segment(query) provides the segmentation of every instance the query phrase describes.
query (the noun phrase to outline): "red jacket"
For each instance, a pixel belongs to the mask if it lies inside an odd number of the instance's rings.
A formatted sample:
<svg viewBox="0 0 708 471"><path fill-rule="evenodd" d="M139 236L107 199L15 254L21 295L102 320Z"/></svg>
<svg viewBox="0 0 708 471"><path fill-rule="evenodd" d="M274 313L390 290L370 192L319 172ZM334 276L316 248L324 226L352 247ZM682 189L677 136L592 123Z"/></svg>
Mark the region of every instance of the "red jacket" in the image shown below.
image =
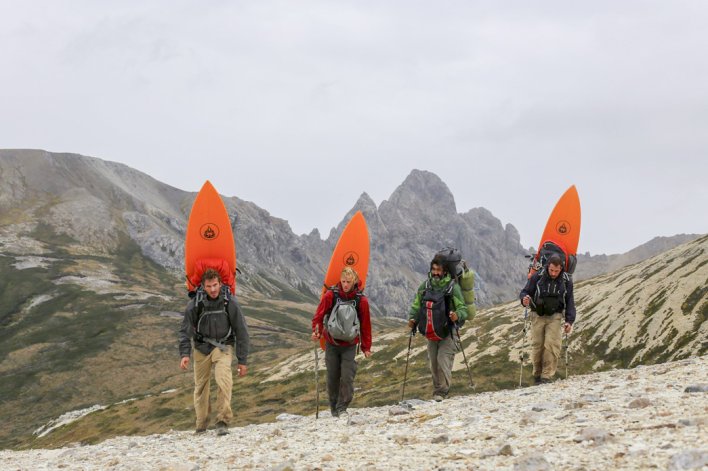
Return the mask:
<svg viewBox="0 0 708 471"><path fill-rule="evenodd" d="M325 315L331 311L334 301L334 295L332 290L327 290L321 300L312 321L312 328L314 333L317 330L324 333L326 342L334 345L345 346L352 346L361 343L361 348L363 352L370 352L371 346L371 326L369 306L367 296L361 295L358 305L358 315L360 323L360 336L356 337L352 342L347 342L339 340L334 340L324 328L323 322ZM344 292L340 282L337 285L340 299L345 300L350 300L354 298L359 290L359 283L348 292Z"/></svg>

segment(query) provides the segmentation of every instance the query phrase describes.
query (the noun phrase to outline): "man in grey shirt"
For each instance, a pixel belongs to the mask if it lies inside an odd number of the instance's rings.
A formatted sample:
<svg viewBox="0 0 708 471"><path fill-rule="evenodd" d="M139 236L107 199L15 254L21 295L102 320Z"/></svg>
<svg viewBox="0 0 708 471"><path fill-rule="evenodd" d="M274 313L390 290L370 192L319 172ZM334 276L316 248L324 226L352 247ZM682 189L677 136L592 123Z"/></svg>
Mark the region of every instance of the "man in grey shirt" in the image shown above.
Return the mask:
<svg viewBox="0 0 708 471"><path fill-rule="evenodd" d="M238 374L243 377L247 372L247 360L249 349L249 340L248 329L243 315L234 295L229 293L228 287L223 286L218 271L211 269L206 269L202 277L202 286L198 289L195 297L188 303L180 331L179 344L181 358L180 368L187 369L194 344L194 404L196 415L196 433L204 433L209 423L209 401L211 370L214 364L214 374L217 385L216 416L216 427L217 435L224 435L228 433L228 424L233 417L231 402L233 380L231 368L233 349L238 361Z"/></svg>

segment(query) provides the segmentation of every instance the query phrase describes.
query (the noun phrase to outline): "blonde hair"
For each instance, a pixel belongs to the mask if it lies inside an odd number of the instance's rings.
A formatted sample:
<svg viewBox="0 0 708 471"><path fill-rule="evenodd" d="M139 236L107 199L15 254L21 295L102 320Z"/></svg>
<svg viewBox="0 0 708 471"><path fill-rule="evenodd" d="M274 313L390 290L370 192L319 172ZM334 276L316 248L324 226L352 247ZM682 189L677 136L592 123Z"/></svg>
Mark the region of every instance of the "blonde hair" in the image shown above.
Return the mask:
<svg viewBox="0 0 708 471"><path fill-rule="evenodd" d="M341 277L352 278L352 281L355 283L359 281L359 277L355 270L351 267L349 266L345 266L347 267L344 267L341 273Z"/></svg>

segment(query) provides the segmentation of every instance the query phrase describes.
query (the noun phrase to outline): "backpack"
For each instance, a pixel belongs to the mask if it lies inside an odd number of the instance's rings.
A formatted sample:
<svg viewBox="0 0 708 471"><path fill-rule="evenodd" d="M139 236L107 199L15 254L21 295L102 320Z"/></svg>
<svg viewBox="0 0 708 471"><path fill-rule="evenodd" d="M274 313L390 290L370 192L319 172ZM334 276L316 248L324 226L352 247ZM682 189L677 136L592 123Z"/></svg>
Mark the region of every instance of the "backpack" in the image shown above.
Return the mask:
<svg viewBox="0 0 708 471"><path fill-rule="evenodd" d="M566 254L558 245L550 241L546 241L539 251L537 264L534 268L538 270L546 266L550 257L555 254L561 258L563 271L571 275L573 274L577 263L576 255L572 254Z"/></svg>
<svg viewBox="0 0 708 471"><path fill-rule="evenodd" d="M446 270L450 275L460 286L465 304L468 312L468 320L472 320L476 314L474 287L474 271L467 266L466 261L462 259L460 251L456 248L446 247L436 253L436 257L441 257L445 262L444 266ZM459 326L464 325L465 321L460 320Z"/></svg>
<svg viewBox="0 0 708 471"><path fill-rule="evenodd" d="M359 303L362 295L359 291L352 300L343 300L340 296L337 286L330 288L334 296L332 309L325 317L324 321L327 331L334 340L338 340L346 342L351 342L359 335L360 323L358 314L359 308Z"/></svg>
<svg viewBox="0 0 708 471"><path fill-rule="evenodd" d="M571 277L566 272L562 272L559 277L554 280L547 275L545 267L539 273L539 277L533 297L534 305L531 309L541 316L552 315L565 309L565 297L567 290L567 284Z"/></svg>
<svg viewBox="0 0 708 471"><path fill-rule="evenodd" d="M197 309L197 314L194 327L194 337L195 341L208 343L222 350L227 349L225 342L233 335L233 331L230 322L227 309L230 299L230 290L228 286L224 284L221 288L221 294L224 300L223 305L223 309L215 310L205 311L205 305L204 301L206 297L203 287L199 286L194 294L195 300L195 306ZM200 328L205 328L209 326L210 317L218 315L225 315L229 325L228 331L225 335L218 338L210 336L200 331Z"/></svg>
<svg viewBox="0 0 708 471"><path fill-rule="evenodd" d="M426 336L427 340L440 341L450 335L452 324L448 316L450 309L450 304L455 281L451 280L449 284L441 291L433 290L430 279L428 279L425 284L421 297L421 303L417 326L420 333Z"/></svg>

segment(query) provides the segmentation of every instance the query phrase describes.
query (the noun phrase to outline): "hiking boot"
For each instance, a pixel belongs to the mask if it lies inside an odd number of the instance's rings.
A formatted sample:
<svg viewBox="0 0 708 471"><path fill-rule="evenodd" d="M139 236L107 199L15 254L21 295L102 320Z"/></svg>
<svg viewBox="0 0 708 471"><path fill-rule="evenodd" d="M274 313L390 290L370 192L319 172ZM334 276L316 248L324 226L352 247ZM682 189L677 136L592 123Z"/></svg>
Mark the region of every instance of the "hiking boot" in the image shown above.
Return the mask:
<svg viewBox="0 0 708 471"><path fill-rule="evenodd" d="M206 432L206 428L196 428L194 434L197 435L202 434Z"/></svg>
<svg viewBox="0 0 708 471"><path fill-rule="evenodd" d="M541 377L539 376L534 376L534 384L536 385L541 384Z"/></svg>
<svg viewBox="0 0 708 471"><path fill-rule="evenodd" d="M220 421L216 423L216 434L217 436L221 436L225 435L229 433L228 428L226 423L222 421Z"/></svg>
<svg viewBox="0 0 708 471"><path fill-rule="evenodd" d="M339 412L336 409L332 408L331 411L331 416L335 418L339 416Z"/></svg>
<svg viewBox="0 0 708 471"><path fill-rule="evenodd" d="M349 414L346 409L341 409L337 411L337 417L347 420L349 418Z"/></svg>
<svg viewBox="0 0 708 471"><path fill-rule="evenodd" d="M541 377L540 380L540 384L548 384L553 382L554 381L550 378L545 378Z"/></svg>
<svg viewBox="0 0 708 471"><path fill-rule="evenodd" d="M444 396L438 394L434 394L432 398L435 402L439 402L443 401L444 397Z"/></svg>

